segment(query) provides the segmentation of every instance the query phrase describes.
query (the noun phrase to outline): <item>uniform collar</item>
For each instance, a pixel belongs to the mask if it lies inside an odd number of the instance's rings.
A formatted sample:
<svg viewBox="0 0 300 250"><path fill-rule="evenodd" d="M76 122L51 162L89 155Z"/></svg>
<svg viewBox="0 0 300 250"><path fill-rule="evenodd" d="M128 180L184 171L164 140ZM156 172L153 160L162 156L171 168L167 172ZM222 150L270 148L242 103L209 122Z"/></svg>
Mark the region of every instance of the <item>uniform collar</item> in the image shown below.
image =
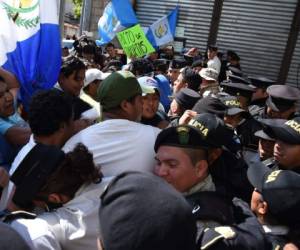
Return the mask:
<svg viewBox="0 0 300 250"><path fill-rule="evenodd" d="M198 183L189 190L188 191L183 193L184 196L187 196L198 192L209 191L214 191L216 190L215 185L212 180L212 179L211 175L208 175L204 180Z"/></svg>

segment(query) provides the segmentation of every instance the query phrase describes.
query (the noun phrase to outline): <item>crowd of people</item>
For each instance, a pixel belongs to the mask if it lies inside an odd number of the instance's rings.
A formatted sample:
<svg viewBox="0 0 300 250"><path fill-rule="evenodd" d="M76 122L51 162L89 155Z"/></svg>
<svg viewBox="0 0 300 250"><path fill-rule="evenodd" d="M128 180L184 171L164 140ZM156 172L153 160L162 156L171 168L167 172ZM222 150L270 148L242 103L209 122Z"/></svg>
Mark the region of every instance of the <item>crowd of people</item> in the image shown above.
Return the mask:
<svg viewBox="0 0 300 250"><path fill-rule="evenodd" d="M12 73L0 67L0 140L1 233L0 248L6 249L139 250L157 249L166 250L227 249L277 249L292 250L300 248L300 181L300 117L297 104L300 99L300 90L287 84L281 85L263 76L246 75L247 69L241 68L240 58L234 50L221 54L216 45L209 45L205 54L194 47L181 54L175 53L172 45L165 46L142 58L128 58L110 42L103 48L97 46L94 40L83 37L75 41L73 50L62 48L62 66L54 89L37 91L32 97L27 110L18 100L19 81Z"/></svg>

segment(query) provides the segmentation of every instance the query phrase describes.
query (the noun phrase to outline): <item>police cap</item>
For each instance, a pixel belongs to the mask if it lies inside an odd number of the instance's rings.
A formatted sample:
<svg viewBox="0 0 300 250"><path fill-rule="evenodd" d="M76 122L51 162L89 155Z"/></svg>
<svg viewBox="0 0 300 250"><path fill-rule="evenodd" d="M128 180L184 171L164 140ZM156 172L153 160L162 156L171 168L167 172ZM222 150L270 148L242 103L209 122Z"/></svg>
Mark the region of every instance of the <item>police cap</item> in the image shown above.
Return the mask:
<svg viewBox="0 0 300 250"><path fill-rule="evenodd" d="M184 88L175 94L175 99L178 104L184 109L186 110L188 109L192 109L197 101L201 98L200 94L193 90L188 88Z"/></svg>
<svg viewBox="0 0 300 250"><path fill-rule="evenodd" d="M300 98L300 90L294 87L285 85L272 85L267 88L267 92L269 95L269 97L266 102L267 106L273 110L277 112L283 112L289 109L294 106L296 101Z"/></svg>
<svg viewBox="0 0 300 250"><path fill-rule="evenodd" d="M203 137L207 142L208 143L218 148L222 148L220 147L225 146L232 140L234 134L233 130L226 126L223 120L219 118L215 115L214 114L204 113L205 114L200 114L194 117L189 123L189 125L194 127L197 128Z"/></svg>
<svg viewBox="0 0 300 250"><path fill-rule="evenodd" d="M187 67L187 64L185 60L175 59L171 61L169 65L169 68L172 69L180 69L185 67L186 65Z"/></svg>
<svg viewBox="0 0 300 250"><path fill-rule="evenodd" d="M160 132L156 140L154 147L155 152L157 152L160 146L166 145L167 146L171 146L185 148L189 148L202 149L207 150L210 146L204 139L200 133L199 130L189 125L179 125L181 126L174 127L170 127L165 129Z"/></svg>
<svg viewBox="0 0 300 250"><path fill-rule="evenodd" d="M233 74L229 74L228 77L229 81L233 82L234 83L243 83L248 85L251 84L250 80L248 78L241 76L240 76Z"/></svg>
<svg viewBox="0 0 300 250"><path fill-rule="evenodd" d="M263 200L267 202L268 206L268 210L280 223L288 225L293 225L298 224L299 226L300 220L299 212L300 210L300 175L292 171L288 170L278 170L276 171L272 170L261 163L257 163L248 168L248 178L251 184L256 188L258 192L262 194Z"/></svg>
<svg viewBox="0 0 300 250"><path fill-rule="evenodd" d="M272 85L274 85L276 82L265 77L257 76L249 76L248 78L250 79L251 83L251 85L255 86L257 88L261 88L265 89Z"/></svg>
<svg viewBox="0 0 300 250"><path fill-rule="evenodd" d="M244 75L244 73L238 68L234 66L230 66L229 65L228 70L231 75L235 75L239 77L243 77Z"/></svg>
<svg viewBox="0 0 300 250"><path fill-rule="evenodd" d="M282 126L287 120L283 119L261 119L259 120L258 120L262 126L262 129L257 131L254 135L259 138L266 140L272 141L276 141L275 140L272 136L272 133L269 126L272 125L278 126Z"/></svg>
<svg viewBox="0 0 300 250"><path fill-rule="evenodd" d="M198 67L207 68L207 64L204 60L198 59L199 60L195 60L192 64L191 67L193 68Z"/></svg>
<svg viewBox="0 0 300 250"><path fill-rule="evenodd" d="M234 115L241 113L249 114L248 113L248 112L241 108L241 104L237 97L236 96L232 96L228 95L230 96L225 96L220 98L220 99L226 106L227 107L226 114L227 115L231 116Z"/></svg>
<svg viewBox="0 0 300 250"><path fill-rule="evenodd" d="M192 110L196 112L197 112L197 114L205 113L209 113L214 114L221 118L223 118L226 110L227 110L227 108L222 102L222 101L217 98L209 96L199 100L195 105Z"/></svg>
<svg viewBox="0 0 300 250"><path fill-rule="evenodd" d="M238 96L243 96L249 98L251 98L252 94L255 92L255 88L244 83L238 83L225 81L220 84L223 88L223 91L229 94L229 95Z"/></svg>
<svg viewBox="0 0 300 250"><path fill-rule="evenodd" d="M272 123L268 126L272 137L276 139L280 140L289 144L293 144L296 145L300 144L300 117L296 117L291 120L286 121L283 125L276 125Z"/></svg>

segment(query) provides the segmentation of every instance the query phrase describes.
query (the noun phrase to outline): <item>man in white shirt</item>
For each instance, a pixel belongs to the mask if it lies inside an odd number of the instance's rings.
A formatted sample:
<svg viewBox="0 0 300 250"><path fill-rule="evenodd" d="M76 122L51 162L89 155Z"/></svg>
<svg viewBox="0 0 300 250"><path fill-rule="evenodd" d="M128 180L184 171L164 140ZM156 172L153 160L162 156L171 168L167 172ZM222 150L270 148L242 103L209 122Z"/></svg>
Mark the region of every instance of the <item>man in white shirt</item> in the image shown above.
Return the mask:
<svg viewBox="0 0 300 250"><path fill-rule="evenodd" d="M102 116L101 115L100 107L100 103L96 101L97 91L98 88L102 81L110 75L110 73L104 73L98 69L94 68L91 68L86 71L85 75L84 86L81 92L80 97L81 99L89 104L96 110L98 117Z"/></svg>
<svg viewBox="0 0 300 250"><path fill-rule="evenodd" d="M125 171L132 170L146 172L152 172L154 167L154 142L160 130L156 128L138 123L140 121L142 113L142 90L136 78L131 72L119 71L112 74L103 81L98 89L98 99L103 109L103 115L104 121L89 127L74 136L67 142L63 148L65 152L71 151L77 143L82 142L93 154L95 163L100 165L102 172L105 177L113 176L121 173Z"/></svg>
<svg viewBox="0 0 300 250"><path fill-rule="evenodd" d="M220 74L221 67L221 63L220 60L217 55L218 51L218 47L215 45L210 45L209 44L207 53L208 59L208 60L207 64L208 68L212 68L214 69Z"/></svg>

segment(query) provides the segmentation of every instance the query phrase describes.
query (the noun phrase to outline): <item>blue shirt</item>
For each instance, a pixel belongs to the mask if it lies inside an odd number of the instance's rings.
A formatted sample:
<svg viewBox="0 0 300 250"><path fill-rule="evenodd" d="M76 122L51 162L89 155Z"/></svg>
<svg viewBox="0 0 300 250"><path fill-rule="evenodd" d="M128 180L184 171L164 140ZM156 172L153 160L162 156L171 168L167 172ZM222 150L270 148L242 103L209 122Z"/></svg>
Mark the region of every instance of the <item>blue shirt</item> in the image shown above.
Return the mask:
<svg viewBox="0 0 300 250"><path fill-rule="evenodd" d="M28 125L20 116L16 111L15 113L7 118L0 118L0 166L4 166L8 171L9 169L11 164L19 150L21 146L15 146L8 143L4 136L5 136L6 133L8 129L14 126L23 127L28 127Z"/></svg>

